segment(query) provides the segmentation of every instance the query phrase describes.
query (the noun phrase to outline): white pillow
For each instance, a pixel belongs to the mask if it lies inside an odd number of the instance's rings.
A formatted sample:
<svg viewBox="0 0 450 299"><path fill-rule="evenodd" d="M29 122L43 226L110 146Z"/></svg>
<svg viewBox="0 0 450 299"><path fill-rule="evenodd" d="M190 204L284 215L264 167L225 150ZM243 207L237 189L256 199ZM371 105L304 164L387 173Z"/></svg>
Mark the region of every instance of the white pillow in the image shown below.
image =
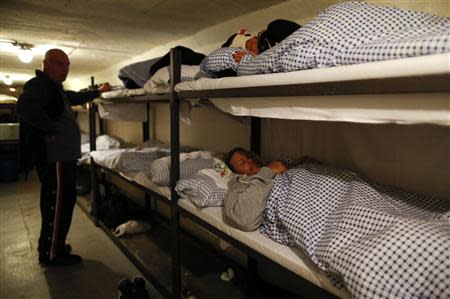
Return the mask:
<svg viewBox="0 0 450 299"><path fill-rule="evenodd" d="M170 71L168 66L160 69L145 83L144 88L149 92L156 94L164 94L170 92ZM187 81L194 80L200 69L198 65L181 65L181 81Z"/></svg>

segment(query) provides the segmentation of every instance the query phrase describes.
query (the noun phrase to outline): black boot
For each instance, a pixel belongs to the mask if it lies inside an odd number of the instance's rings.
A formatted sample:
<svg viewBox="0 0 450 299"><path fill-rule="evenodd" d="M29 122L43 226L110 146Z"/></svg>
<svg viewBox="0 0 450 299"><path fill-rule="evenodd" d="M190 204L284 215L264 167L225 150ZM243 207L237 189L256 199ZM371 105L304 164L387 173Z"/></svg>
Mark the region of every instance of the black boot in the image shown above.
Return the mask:
<svg viewBox="0 0 450 299"><path fill-rule="evenodd" d="M133 291L131 282L127 279L123 279L119 282L118 287L118 294L119 294L118 298L121 299L134 299L133 295Z"/></svg>
<svg viewBox="0 0 450 299"><path fill-rule="evenodd" d="M134 298L135 299L149 299L149 296L148 292L145 287L145 281L144 279L140 277L137 277L133 279Z"/></svg>
<svg viewBox="0 0 450 299"><path fill-rule="evenodd" d="M67 253L63 254L62 254L51 260L44 256L39 256L39 261L42 266L67 266L79 264L82 262L82 258L78 255Z"/></svg>

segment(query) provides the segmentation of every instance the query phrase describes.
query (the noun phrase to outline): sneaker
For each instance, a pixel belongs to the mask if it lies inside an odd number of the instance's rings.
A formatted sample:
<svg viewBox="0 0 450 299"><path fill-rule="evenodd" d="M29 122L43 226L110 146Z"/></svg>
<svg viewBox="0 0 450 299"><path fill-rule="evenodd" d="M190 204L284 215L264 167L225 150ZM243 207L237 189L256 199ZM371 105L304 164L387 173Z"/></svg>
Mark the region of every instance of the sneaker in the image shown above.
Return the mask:
<svg viewBox="0 0 450 299"><path fill-rule="evenodd" d="M149 299L149 295L148 292L145 287L145 281L144 279L140 277L137 277L133 279L134 298L137 299Z"/></svg>
<svg viewBox="0 0 450 299"><path fill-rule="evenodd" d="M79 264L82 262L82 258L78 255L72 254L63 254L65 255L58 256L54 259L51 260L46 258L41 258L40 256L39 260L40 264L44 266L67 266Z"/></svg>
<svg viewBox="0 0 450 299"><path fill-rule="evenodd" d="M118 288L118 298L121 299L134 299L133 294L132 286L131 282L127 279L121 279L123 280L119 281Z"/></svg>

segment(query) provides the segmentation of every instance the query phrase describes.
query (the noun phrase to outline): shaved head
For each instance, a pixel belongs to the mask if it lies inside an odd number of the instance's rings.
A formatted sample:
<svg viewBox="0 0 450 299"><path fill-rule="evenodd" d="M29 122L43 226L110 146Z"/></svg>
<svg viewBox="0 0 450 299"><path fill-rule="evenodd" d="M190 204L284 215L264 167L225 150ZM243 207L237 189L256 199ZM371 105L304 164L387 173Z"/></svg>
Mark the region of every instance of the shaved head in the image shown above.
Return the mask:
<svg viewBox="0 0 450 299"><path fill-rule="evenodd" d="M55 48L53 49L51 49L46 52L45 55L44 61L46 60L50 60L54 59L55 56L62 55L67 57L67 54L63 51L59 49Z"/></svg>
<svg viewBox="0 0 450 299"><path fill-rule="evenodd" d="M64 51L54 48L56 49L51 49L46 52L44 60L44 73L48 76L54 81L61 84L66 80L69 70L70 61L67 55Z"/></svg>

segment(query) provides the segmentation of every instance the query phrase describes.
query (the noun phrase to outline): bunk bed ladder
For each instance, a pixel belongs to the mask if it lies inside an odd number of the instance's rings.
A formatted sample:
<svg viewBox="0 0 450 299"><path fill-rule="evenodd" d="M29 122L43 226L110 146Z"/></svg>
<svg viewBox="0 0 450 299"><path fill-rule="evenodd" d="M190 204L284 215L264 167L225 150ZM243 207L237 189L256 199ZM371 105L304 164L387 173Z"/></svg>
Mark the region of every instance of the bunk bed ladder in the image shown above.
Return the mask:
<svg viewBox="0 0 450 299"><path fill-rule="evenodd" d="M172 283L172 292L173 298L181 298L181 269L180 246L180 223L178 205L178 195L175 190L176 184L180 177L179 164L180 142L179 113L180 107L179 108L180 101L176 92L175 91L175 85L180 82L181 74L181 54L179 50L172 48L170 52L170 76L171 80L170 99L170 128L171 136L170 140L171 150L171 169L170 173L171 205L171 251Z"/></svg>

